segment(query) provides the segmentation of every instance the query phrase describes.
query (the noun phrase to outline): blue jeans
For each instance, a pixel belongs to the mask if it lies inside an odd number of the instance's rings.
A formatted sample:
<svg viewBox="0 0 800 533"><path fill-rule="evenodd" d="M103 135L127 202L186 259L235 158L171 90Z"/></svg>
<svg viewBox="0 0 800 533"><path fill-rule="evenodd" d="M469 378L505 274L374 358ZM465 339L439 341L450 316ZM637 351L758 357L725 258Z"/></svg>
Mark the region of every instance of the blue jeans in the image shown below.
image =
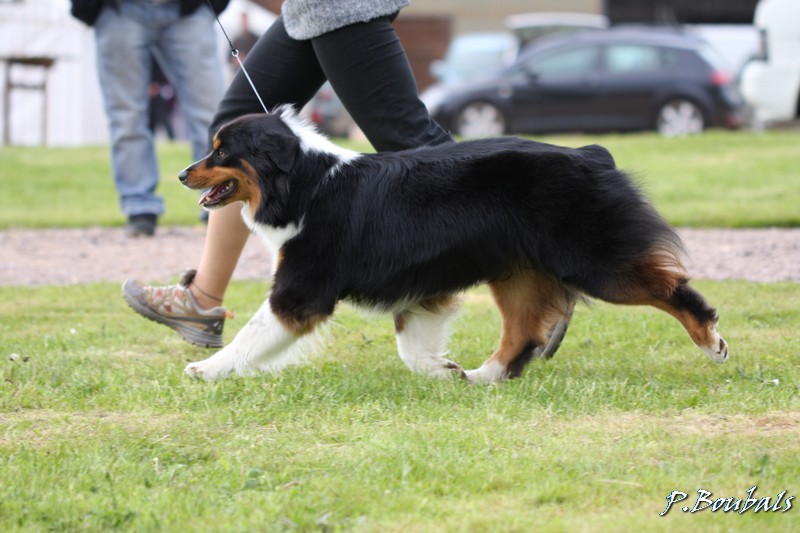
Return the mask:
<svg viewBox="0 0 800 533"><path fill-rule="evenodd" d="M105 6L95 25L98 75L110 131L112 168L122 211L127 216L146 214L162 215L164 208L162 198L155 194L159 175L152 133L148 125L148 87L151 80L151 58L155 58L176 90L178 102L188 127L194 160L202 158L208 149L208 129L224 90L222 63L217 47L213 12L204 4L186 18L179 16L179 3L167 0L121 0L119 11Z"/></svg>

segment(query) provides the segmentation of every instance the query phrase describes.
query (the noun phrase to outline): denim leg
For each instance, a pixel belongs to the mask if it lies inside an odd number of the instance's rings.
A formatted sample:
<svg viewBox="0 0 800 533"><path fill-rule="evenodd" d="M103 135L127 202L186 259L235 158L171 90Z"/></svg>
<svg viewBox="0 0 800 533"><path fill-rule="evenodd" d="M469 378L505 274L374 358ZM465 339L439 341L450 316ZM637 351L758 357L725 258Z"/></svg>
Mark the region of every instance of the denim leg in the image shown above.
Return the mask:
<svg viewBox="0 0 800 533"><path fill-rule="evenodd" d="M122 211L127 216L142 214L163 214L163 200L155 194L159 176L152 134L148 126L148 88L151 64L149 49L152 38L152 33L140 5L122 1L119 12L111 8L105 7L95 25L98 76L110 131L112 168Z"/></svg>
<svg viewBox="0 0 800 533"><path fill-rule="evenodd" d="M195 162L205 156L209 150L208 139L208 130L224 90L221 54L217 48L215 20L212 11L203 4L194 13L170 21L171 12L168 5L160 5L159 9L162 25L160 25L159 38L156 44L155 55L177 92L177 99L187 124Z"/></svg>

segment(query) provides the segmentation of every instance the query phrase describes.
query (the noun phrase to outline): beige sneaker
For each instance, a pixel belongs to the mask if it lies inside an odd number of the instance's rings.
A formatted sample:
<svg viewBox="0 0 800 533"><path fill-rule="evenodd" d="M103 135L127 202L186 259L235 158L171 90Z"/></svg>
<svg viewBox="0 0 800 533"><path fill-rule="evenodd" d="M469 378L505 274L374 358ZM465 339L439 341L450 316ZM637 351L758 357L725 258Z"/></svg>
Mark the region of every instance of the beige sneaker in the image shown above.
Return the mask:
<svg viewBox="0 0 800 533"><path fill-rule="evenodd" d="M225 320L233 315L221 306L206 310L200 308L188 288L195 276L197 270L188 270L182 277L178 285L162 286L143 286L134 280L127 280L122 287L122 294L129 306L135 311L146 318L174 329L183 339L192 344L205 347L222 347L224 344L222 334Z"/></svg>

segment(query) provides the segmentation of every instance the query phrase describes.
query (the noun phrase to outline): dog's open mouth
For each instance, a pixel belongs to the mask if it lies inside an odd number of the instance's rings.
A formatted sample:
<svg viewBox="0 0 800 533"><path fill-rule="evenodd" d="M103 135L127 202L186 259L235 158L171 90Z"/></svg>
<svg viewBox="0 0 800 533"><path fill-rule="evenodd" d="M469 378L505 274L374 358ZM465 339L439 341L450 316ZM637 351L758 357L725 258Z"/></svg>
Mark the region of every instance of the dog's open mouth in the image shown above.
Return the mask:
<svg viewBox="0 0 800 533"><path fill-rule="evenodd" d="M229 180L221 184L215 186L206 191L199 200L199 205L206 208L211 208L223 205L226 199L236 190L238 185L236 180Z"/></svg>

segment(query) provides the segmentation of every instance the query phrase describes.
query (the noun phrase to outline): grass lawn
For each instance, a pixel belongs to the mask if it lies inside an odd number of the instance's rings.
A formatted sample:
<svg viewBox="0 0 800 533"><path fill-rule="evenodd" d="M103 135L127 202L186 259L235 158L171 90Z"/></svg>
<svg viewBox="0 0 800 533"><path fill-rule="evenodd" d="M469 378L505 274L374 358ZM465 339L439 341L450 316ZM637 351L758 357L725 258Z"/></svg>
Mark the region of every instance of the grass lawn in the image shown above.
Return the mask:
<svg viewBox="0 0 800 533"><path fill-rule="evenodd" d="M713 364L692 344L676 320L654 310L597 304L579 307L567 338L553 361L534 361L521 379L488 387L411 375L396 355L390 317L366 316L342 305L331 328L326 348L310 362L276 376L197 383L181 377L185 362L207 356L207 351L186 345L158 325L132 316L113 285L0 288L0 531L408 531L798 531L800 512L680 512L681 505L693 506L701 489L723 498L746 499L746 490L756 484L756 498L784 496L800 495L800 341L795 328L800 320L800 285L702 281L697 285L722 313L721 330L730 343L732 359L724 365ZM454 331L450 354L466 366L477 366L497 342L499 323L485 290L471 290ZM260 304L267 287L256 282L235 283L228 297L238 314L225 333L228 341ZM667 496L677 489L688 498L662 518Z"/></svg>
<svg viewBox="0 0 800 533"><path fill-rule="evenodd" d="M342 304L323 350L308 363L275 375L200 384L182 376L184 364L211 354L187 345L166 329L133 315L123 302L117 283L56 287L0 287L0 531L354 531L359 532L800 531L800 283L700 282L695 284L721 312L720 330L730 345L731 361L721 366L708 361L675 320L655 310L596 304L578 307L563 347L552 361L533 361L521 379L486 387L455 381L437 381L410 373L396 354L391 317L362 314ZM667 140L654 135L562 136L543 139L572 147L597 141L612 150L620 166L632 170L672 224L697 227L800 226L797 134L789 132L750 133L710 132L699 137ZM0 148L0 228L122 225L110 174L106 147L73 149ZM469 369L480 364L498 343L499 318L485 289L470 290L450 344L450 356ZM162 224L197 224L196 196L172 179L190 160L185 144L159 145L164 178L160 188L168 209ZM263 301L267 283L236 282L225 299L237 314L224 335L229 342ZM778 511L682 512L699 498L745 500L754 485L756 499ZM665 516L659 516L674 490L688 495Z"/></svg>
<svg viewBox="0 0 800 533"><path fill-rule="evenodd" d="M632 172L668 220L678 226L713 227L800 226L800 192L798 172L798 134L791 131L762 133L711 131L701 136L669 139L652 134L542 137L544 141L571 146L600 142L612 151L619 166ZM0 229L16 226L29 227L119 225L124 224L110 174L108 147L68 148L4 148L0 150ZM190 150L186 144L159 145L162 180L158 191L165 199L167 211L161 222L165 224L193 224L198 221L197 194L182 188L176 177L179 171L190 163ZM369 145L346 143L354 149L369 150Z"/></svg>

